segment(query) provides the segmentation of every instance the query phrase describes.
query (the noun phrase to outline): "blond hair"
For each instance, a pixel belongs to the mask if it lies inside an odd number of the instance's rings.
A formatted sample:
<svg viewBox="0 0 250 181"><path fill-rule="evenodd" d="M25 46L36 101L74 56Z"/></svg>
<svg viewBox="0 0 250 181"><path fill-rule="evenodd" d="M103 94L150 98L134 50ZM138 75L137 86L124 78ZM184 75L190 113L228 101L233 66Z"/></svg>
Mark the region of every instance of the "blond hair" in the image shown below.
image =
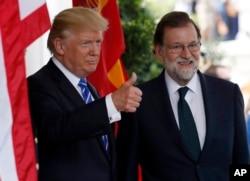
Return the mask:
<svg viewBox="0 0 250 181"><path fill-rule="evenodd" d="M96 11L88 8L80 7L75 7L67 9L66 9L62 11L57 15L55 17L48 38L47 42L47 46L51 53L55 52L54 43L55 38L59 38L63 39L67 37L70 33L77 33L86 30L102 31L106 31L108 27L108 20L103 17Z"/></svg>

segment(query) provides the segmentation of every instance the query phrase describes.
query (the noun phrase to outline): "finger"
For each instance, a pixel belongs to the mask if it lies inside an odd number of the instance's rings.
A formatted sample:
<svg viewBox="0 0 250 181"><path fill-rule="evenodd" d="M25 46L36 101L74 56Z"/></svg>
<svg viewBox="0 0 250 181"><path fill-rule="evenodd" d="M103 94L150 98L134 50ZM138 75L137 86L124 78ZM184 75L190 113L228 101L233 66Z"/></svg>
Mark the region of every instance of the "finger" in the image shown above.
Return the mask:
<svg viewBox="0 0 250 181"><path fill-rule="evenodd" d="M130 78L127 82L129 85L133 85L136 81L137 80L137 76L135 72L133 72Z"/></svg>
<svg viewBox="0 0 250 181"><path fill-rule="evenodd" d="M130 112L131 113L136 111L136 108L135 107L131 107L127 109L126 108L125 112Z"/></svg>
<svg viewBox="0 0 250 181"><path fill-rule="evenodd" d="M135 91L134 91L137 96L142 96L142 91L138 88L136 88Z"/></svg>

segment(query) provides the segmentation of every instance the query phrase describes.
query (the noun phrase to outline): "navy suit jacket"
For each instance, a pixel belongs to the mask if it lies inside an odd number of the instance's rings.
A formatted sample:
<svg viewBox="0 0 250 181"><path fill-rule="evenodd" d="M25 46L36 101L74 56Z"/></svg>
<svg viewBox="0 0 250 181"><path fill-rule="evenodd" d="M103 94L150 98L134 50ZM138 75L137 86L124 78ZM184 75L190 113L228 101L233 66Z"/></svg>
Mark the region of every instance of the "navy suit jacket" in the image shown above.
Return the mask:
<svg viewBox="0 0 250 181"><path fill-rule="evenodd" d="M247 143L246 126L244 115L244 105L242 95L238 86L231 82L216 78L204 75L198 71L201 84L205 110L206 122L206 134L204 146L199 159L197 163L193 160L184 147L172 108L164 78L164 70L160 76L150 81L139 86L143 92L141 105L135 113L126 113L122 115L122 121L119 122L119 128L117 140L117 148L119 171L119 181L136 181L138 162L141 166L142 170L143 181L229 181L229 168L230 164L238 164L249 163L249 155Z"/></svg>
<svg viewBox="0 0 250 181"><path fill-rule="evenodd" d="M98 95L94 88L89 85L90 90L96 101L86 105L80 95L75 88L64 75L55 65L51 60L43 68L33 75L28 78L28 82L30 105L32 120L38 139L39 181L116 181L116 159L113 135L108 116L104 97L98 99ZM111 153L110 159L107 154L101 140L102 134L108 134Z"/></svg>

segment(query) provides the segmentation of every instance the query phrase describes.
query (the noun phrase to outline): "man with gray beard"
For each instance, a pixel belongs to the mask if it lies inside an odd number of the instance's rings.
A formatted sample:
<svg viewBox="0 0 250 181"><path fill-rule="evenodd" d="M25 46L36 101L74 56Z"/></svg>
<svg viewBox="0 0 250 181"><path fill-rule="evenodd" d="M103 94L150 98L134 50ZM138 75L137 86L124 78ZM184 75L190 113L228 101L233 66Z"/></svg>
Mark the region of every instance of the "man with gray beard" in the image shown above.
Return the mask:
<svg viewBox="0 0 250 181"><path fill-rule="evenodd" d="M154 51L156 58L164 64L165 68L159 76L139 86L143 93L140 106L135 113L126 113L122 115L122 120L119 124L119 128L117 138L117 145L119 169L119 181L136 181L138 176L138 166L140 165L143 181L229 181L229 168L231 164L249 164L249 155L247 143L246 129L243 98L238 85L229 81L202 74L198 69L200 55L201 37L200 30L187 13L174 11L169 13L162 17L156 28L154 36Z"/></svg>

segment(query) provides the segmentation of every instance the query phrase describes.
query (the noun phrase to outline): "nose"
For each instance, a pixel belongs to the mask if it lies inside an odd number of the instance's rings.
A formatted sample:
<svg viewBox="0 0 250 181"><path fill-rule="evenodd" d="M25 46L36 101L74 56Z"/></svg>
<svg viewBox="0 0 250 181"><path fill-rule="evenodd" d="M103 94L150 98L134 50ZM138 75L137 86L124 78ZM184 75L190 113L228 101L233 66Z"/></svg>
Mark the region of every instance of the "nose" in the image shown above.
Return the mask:
<svg viewBox="0 0 250 181"><path fill-rule="evenodd" d="M89 55L94 56L99 56L100 55L101 47L100 45L96 43L92 43L90 47L89 45Z"/></svg>
<svg viewBox="0 0 250 181"><path fill-rule="evenodd" d="M89 48L92 52L100 52L101 46L99 43L93 42L92 42Z"/></svg>
<svg viewBox="0 0 250 181"><path fill-rule="evenodd" d="M187 46L184 46L183 50L181 54L181 57L188 58L190 58L192 56L190 51L189 50Z"/></svg>

